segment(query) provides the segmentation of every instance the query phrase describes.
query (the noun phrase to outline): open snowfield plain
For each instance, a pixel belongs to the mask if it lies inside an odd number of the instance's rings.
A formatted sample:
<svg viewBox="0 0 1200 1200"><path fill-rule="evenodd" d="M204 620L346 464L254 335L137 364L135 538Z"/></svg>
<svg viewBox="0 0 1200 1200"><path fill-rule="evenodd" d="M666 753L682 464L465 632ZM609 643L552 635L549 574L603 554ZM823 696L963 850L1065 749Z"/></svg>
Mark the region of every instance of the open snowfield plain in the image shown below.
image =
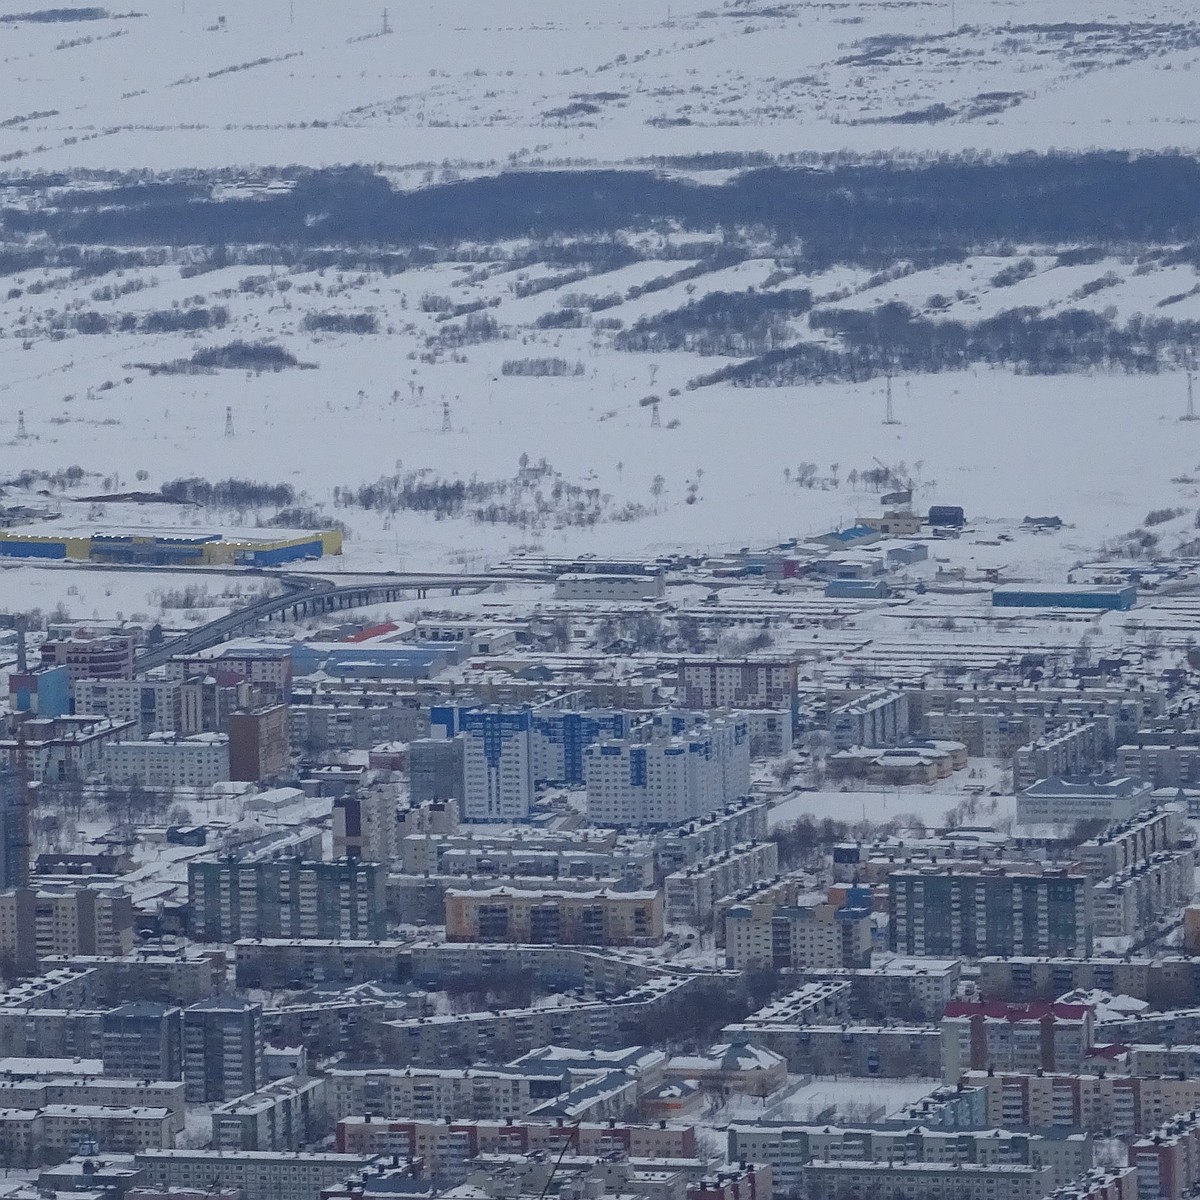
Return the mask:
<svg viewBox="0 0 1200 1200"><path fill-rule="evenodd" d="M68 21L20 20L36 8L32 0L4 0L0 155L25 167L221 167L295 163L316 166L358 161L404 167L459 162L490 168L512 161L622 162L639 156L721 151L1027 149L1194 145L1200 110L1200 76L1192 72L1200 34L1194 7L1183 0L1052 0L608 0L594 4L547 0L407 0L387 6L380 0L271 0L239 5L220 0L144 0L110 9L70 5L97 19Z"/></svg>
<svg viewBox="0 0 1200 1200"><path fill-rule="evenodd" d="M592 5L533 0L331 5L320 0L149 0L133 10L35 8L5 0L0 15L0 474L9 496L62 511L65 520L184 525L343 522L349 570L483 565L521 549L609 554L731 547L817 533L879 510L880 492L911 484L917 504L962 503L979 527L1012 528L1027 514L1059 514L1068 528L1002 549L1008 576L1053 579L1102 550L1146 554L1192 544L1200 486L1200 423L1182 422L1200 319L1200 214L1159 211L1154 166L1089 156L1080 183L1069 159L1047 158L1062 212L1041 208L1040 167L994 161L1004 151L1194 150L1200 138L1200 23L1187 3L990 2L768 3L631 0ZM269 484L262 496L184 506L97 500L194 476ZM898 168L905 195L864 216ZM770 187L783 187L790 221L771 220ZM978 218L979 198L1004 195L1007 204ZM1159 191L1191 195L1173 174Z"/></svg>

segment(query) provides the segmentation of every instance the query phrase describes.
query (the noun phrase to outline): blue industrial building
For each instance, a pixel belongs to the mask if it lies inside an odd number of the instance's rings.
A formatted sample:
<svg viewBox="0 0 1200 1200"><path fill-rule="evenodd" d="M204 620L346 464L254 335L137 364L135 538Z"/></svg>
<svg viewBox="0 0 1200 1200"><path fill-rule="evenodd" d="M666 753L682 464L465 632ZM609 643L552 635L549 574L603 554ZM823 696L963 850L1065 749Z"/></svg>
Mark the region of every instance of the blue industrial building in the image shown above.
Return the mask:
<svg viewBox="0 0 1200 1200"><path fill-rule="evenodd" d="M68 715L71 710L71 680L70 669L64 665L12 673L9 678L10 700L17 711L30 713L42 718L54 718Z"/></svg>
<svg viewBox="0 0 1200 1200"><path fill-rule="evenodd" d="M1109 611L1128 611L1136 605L1137 589L1132 585L1061 585L1053 588L1013 587L995 589L992 594L992 607L1054 607Z"/></svg>
<svg viewBox="0 0 1200 1200"><path fill-rule="evenodd" d="M337 643L296 643L291 649L294 676L308 675L320 670L334 679L427 679L460 660L461 650L458 644L446 643L420 644L379 644L368 646L354 646Z"/></svg>

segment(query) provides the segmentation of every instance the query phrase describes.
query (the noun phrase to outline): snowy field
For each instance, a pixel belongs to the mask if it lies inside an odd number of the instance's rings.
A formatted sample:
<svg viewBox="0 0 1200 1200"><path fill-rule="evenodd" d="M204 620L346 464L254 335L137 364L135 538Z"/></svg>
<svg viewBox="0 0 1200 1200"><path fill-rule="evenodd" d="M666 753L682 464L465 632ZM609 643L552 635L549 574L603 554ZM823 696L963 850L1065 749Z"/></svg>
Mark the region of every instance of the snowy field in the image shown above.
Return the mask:
<svg viewBox="0 0 1200 1200"><path fill-rule="evenodd" d="M907 150L1196 146L1200 76L1192 71L1200 29L1186 0L1116 0L1100 13L1089 0L885 0L843 6L791 0L764 6L744 0L608 0L600 6L549 0L420 0L386 9L382 3L271 0L232 6L223 0L143 0L135 14L72 22L9 21L1 44L6 85L0 117L0 154L10 163L37 170L80 166L161 168L360 161L409 168L542 162L619 162L639 157L720 151ZM0 16L28 13L28 0L3 0Z"/></svg>
<svg viewBox="0 0 1200 1200"><path fill-rule="evenodd" d="M397 271L206 264L198 247L174 247L154 267L114 262L109 270L0 266L0 481L22 480L21 502L57 506L79 521L189 525L344 523L347 571L482 566L523 550L622 556L726 549L821 533L879 511L881 489L859 479L877 468L913 488L915 506L963 504L977 535L942 551L937 565L1054 581L1155 514L1159 551L1191 544L1200 489L1200 423L1181 423L1188 388L1182 373L1023 375L988 367L895 379L895 424L885 424L884 381L742 388L696 381L737 358L689 349L653 354L617 349L619 331L721 293L787 296L807 287L821 308L869 311L899 300L930 321L978 322L1019 306L1047 318L1078 309L1121 322L1140 316L1200 319L1200 272L1170 246L1105 249L1079 263L1054 246L997 246L939 266L833 267L806 274L743 231L744 262L705 260L715 234L659 227L612 232L627 261L570 271L521 242L446 251L446 260ZM274 184L286 194L287 164L368 163L405 188L520 165L632 164L647 155L840 149L899 154L968 148L1195 146L1200 26L1188 4L1117 2L1101 20L1087 2L1022 0L958 0L953 29L946 3L829 4L619 0L597 7L538 0L437 0L394 8L285 0L235 7L213 0L150 0L134 14L37 21L12 0L1 0L0 162L11 175L5 204L31 203L17 176L50 170L278 166ZM217 512L96 502L92 497L142 490L193 475L287 485L292 501ZM267 343L296 360L289 370L187 369L187 359L237 340ZM471 498L451 512L363 501L364 486L465 489ZM831 341L797 314L777 326L792 346ZM1061 515L1066 528L1041 537L1019 532L1026 514ZM75 605L81 613L146 610L106 593ZM262 181L233 179L222 194L251 193ZM553 359L562 373L544 378L526 368ZM366 323L374 332L338 332L337 321ZM74 466L85 474L65 484L54 476ZM40 176L58 204L72 197ZM724 177L711 161L696 177ZM194 317L193 331L162 331Z"/></svg>
<svg viewBox="0 0 1200 1200"><path fill-rule="evenodd" d="M993 545L971 551L1012 574L1061 579L1069 566L1141 523L1150 510L1187 509L1158 531L1165 549L1192 537L1190 516L1200 498L1200 423L1182 423L1187 389L1183 374L1020 376L998 368L906 377L894 383L895 425L885 425L884 381L750 388L722 384L688 390L689 380L730 360L683 351L658 355L615 351L603 330L536 328L529 315L556 311L555 293L519 298L493 277L495 334L490 340L446 349L440 339L448 323L420 305L477 298L467 275L440 266L395 276L279 273L265 295L239 289L264 277L248 267L180 279L178 266L118 273L111 279L145 278L145 287L114 299L95 299L96 281L68 281L41 291L42 271L9 276L9 299L0 299L0 478L80 467L88 474L77 486L48 488L76 521L98 511L72 498L155 488L180 477L241 478L292 486L300 503L349 526L346 569L478 567L525 546L572 553L656 553L676 545L712 550L817 533L879 511L879 493L852 480L882 464L913 485L915 504L963 504L975 523L991 523ZM415 472L423 482L467 480L504 487L509 513L496 520L371 510L344 503L340 491ZM62 335L61 318L85 310L107 317L227 307L230 321L217 333ZM146 369L237 338L268 340L316 369L167 374ZM301 328L305 315L331 311L372 314L379 334L311 333ZM212 514L109 504L103 521L211 524ZM1031 514L1059 514L1069 527L1053 535L1019 534L1002 548L993 538ZM550 379L504 373L505 362L558 357L569 373ZM718 283L723 291L760 284L772 265L765 259ZM579 501L588 516L563 516L562 487L597 493ZM862 309L897 293L895 281L855 293ZM945 291L969 265L957 264L919 286ZM225 513L226 523L252 525L275 514L267 510ZM611 283L601 275L560 290L606 294ZM548 464L545 475L517 480L521 456ZM714 284L700 277L688 298L658 301L666 306L705 296ZM801 462L815 465L813 487L797 485ZM660 429L641 401L659 395ZM1055 294L1075 288L1073 273Z"/></svg>

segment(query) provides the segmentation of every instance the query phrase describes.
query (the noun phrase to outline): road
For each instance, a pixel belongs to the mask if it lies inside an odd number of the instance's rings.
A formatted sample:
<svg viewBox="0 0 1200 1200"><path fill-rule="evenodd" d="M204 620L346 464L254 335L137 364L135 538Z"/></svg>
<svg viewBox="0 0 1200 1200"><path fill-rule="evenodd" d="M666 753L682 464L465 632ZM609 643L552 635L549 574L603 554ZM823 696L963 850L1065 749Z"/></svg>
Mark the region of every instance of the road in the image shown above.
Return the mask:
<svg viewBox="0 0 1200 1200"><path fill-rule="evenodd" d="M453 595L469 589L481 591L498 582L552 582L553 576L535 577L527 574L507 573L400 573L352 584L338 584L322 576L297 574L264 574L264 578L277 579L285 589L283 594L267 597L145 651L135 659L135 669L140 672L162 665L174 656L195 653L253 629L262 621L277 616L284 620L297 620L334 611L394 602L413 596L423 598L431 591L446 591Z"/></svg>

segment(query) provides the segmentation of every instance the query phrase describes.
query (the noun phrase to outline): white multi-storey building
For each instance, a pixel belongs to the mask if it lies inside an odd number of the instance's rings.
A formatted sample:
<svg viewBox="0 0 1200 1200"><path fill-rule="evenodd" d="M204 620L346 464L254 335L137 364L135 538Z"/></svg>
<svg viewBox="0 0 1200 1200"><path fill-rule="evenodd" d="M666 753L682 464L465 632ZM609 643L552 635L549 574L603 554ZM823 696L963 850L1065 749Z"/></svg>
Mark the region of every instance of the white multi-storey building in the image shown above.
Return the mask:
<svg viewBox="0 0 1200 1200"><path fill-rule="evenodd" d="M588 746L583 753L589 817L593 823L623 825L677 825L717 810L749 789L749 739L745 721L735 716L717 718L710 724L696 727L685 720L683 729L668 724L669 734L646 741L606 739Z"/></svg>
<svg viewBox="0 0 1200 1200"><path fill-rule="evenodd" d="M720 660L694 660L681 663L679 670L679 693L684 703L692 709L709 709L722 707L775 708L790 708L795 696L796 682L796 664L790 660L749 659L740 661Z"/></svg>
<svg viewBox="0 0 1200 1200"><path fill-rule="evenodd" d="M171 732L181 728L181 681L173 679L149 680L100 679L80 678L73 683L74 712L134 722L137 733L143 738L157 732Z"/></svg>
<svg viewBox="0 0 1200 1200"><path fill-rule="evenodd" d="M909 735L908 699L901 691L883 690L868 694L834 709L830 714L830 730L835 750L843 750L858 746L873 747L895 746Z"/></svg>
<svg viewBox="0 0 1200 1200"><path fill-rule="evenodd" d="M144 786L161 788L182 787L205 788L230 778L228 738L225 734L207 733L181 738L162 735L153 736L143 741L126 741L113 743L105 748L104 771L117 783L135 782Z"/></svg>
<svg viewBox="0 0 1200 1200"><path fill-rule="evenodd" d="M528 819L534 796L534 777L532 757L532 716L528 710L508 710L493 708L465 712L462 718L464 745L464 788L462 815L468 821L504 822Z"/></svg>

